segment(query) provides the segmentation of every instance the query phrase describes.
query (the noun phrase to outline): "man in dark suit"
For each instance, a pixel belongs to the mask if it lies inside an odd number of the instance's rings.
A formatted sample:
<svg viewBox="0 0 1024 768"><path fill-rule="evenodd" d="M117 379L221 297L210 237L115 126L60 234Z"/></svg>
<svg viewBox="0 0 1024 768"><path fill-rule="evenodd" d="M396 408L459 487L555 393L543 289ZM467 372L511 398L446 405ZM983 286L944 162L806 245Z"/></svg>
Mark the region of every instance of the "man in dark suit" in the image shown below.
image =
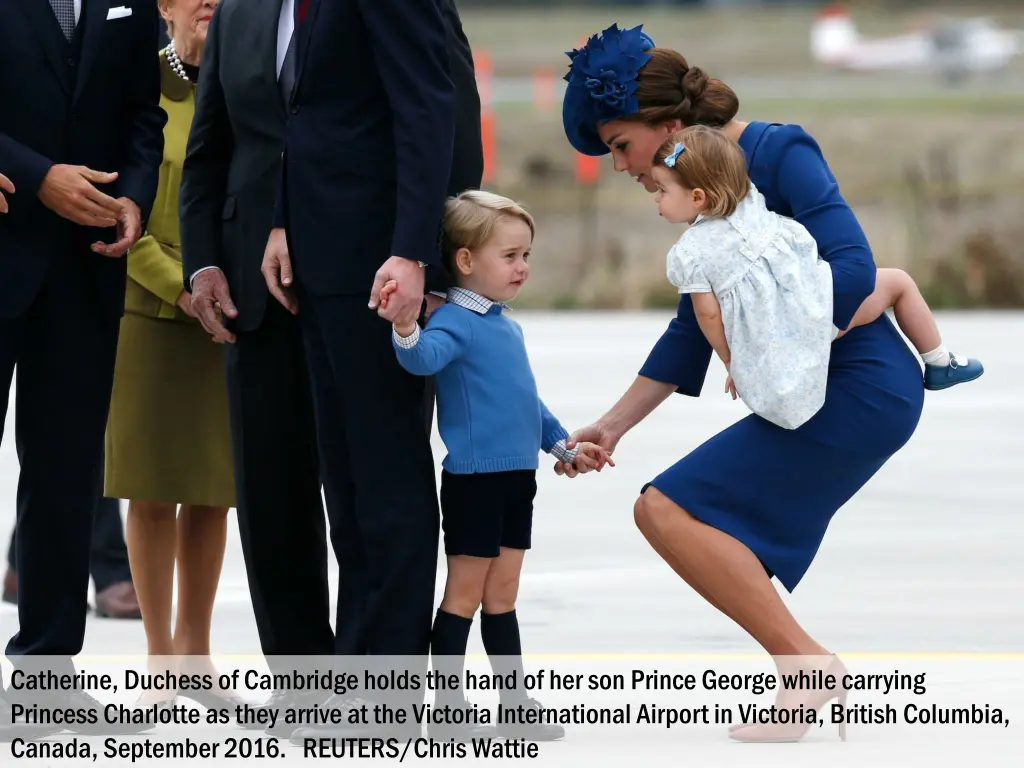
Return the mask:
<svg viewBox="0 0 1024 768"><path fill-rule="evenodd" d="M296 81L291 100L281 187L262 269L270 292L300 319L311 372L322 470L325 479L333 547L340 567L335 653L390 664L402 656L415 670L425 670L431 624L439 526L433 459L424 422L424 382L400 369L392 347L390 326L375 314L380 289L388 278L398 279L397 301L406 308L423 306L426 266L440 268L439 237L453 154L456 94L449 71L448 35L438 0L365 0L349 3L301 2L297 30ZM321 736L338 729L299 729L292 740ZM342 710L353 703L340 695L328 704ZM359 696L383 698L388 694L360 691Z"/></svg>
<svg viewBox="0 0 1024 768"><path fill-rule="evenodd" d="M240 535L252 602L263 652L272 668L288 657L332 654L335 641L330 623L326 529L321 492L312 401L298 321L270 296L259 270L271 225L287 116L287 98L292 80L292 0L222 0L211 22L205 46L195 112L184 162L179 208L184 274L195 312L216 341L227 342L227 370ZM267 704L279 709L290 703L308 707L318 692L280 691ZM213 303L217 302L228 319L224 324Z"/></svg>
<svg viewBox="0 0 1024 768"><path fill-rule="evenodd" d="M118 619L141 619L141 613L133 582L118 499L102 497L98 500L95 512L90 554L90 570L96 593L96 616ZM16 527L11 534L8 552L8 569L3 579L2 600L16 605L18 601L18 585L16 555Z"/></svg>
<svg viewBox="0 0 1024 768"><path fill-rule="evenodd" d="M9 387L17 366L17 446L21 464L18 491L19 630L5 650L17 667L73 670L72 657L81 651L84 638L94 508L101 491L104 439L126 280L125 253L141 234L156 193L166 117L159 105L160 77L156 54L158 15L153 0L124 0L118 9L103 0L9 0L0 4L0 70L18 75L1 77L0 166L17 188L0 223L0 369ZM46 706L92 709L99 705L81 690L51 693ZM89 725L72 725L68 729L90 731Z"/></svg>
<svg viewBox="0 0 1024 768"><path fill-rule="evenodd" d="M294 80L293 14L297 9L291 0L223 0L214 17L204 53L203 72L183 175L180 215L186 280L197 313L215 339L227 342L242 544L263 652L269 656L333 653L334 644L329 622L326 573L326 544L317 468L312 405L298 320L271 299L259 271L270 226L290 93ZM480 183L483 167L479 102L470 47L453 0L442 0L453 78L457 89L456 139L449 183L450 194ZM274 695L267 706L307 706L317 695L282 691ZM431 288L445 287L441 270L432 274ZM429 432L431 409L426 408L425 421Z"/></svg>

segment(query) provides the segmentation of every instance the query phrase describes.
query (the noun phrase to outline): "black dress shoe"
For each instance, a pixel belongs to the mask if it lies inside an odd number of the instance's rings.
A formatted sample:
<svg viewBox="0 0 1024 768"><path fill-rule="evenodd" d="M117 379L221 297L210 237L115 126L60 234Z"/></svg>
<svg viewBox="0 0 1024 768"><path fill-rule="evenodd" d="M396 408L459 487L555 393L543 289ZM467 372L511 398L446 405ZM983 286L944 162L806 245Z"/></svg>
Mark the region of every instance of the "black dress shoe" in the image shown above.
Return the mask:
<svg viewBox="0 0 1024 768"><path fill-rule="evenodd" d="M56 734L63 730L63 726L59 725L14 723L12 707L5 702L0 701L0 743L7 743L17 739L22 739L28 741Z"/></svg>
<svg viewBox="0 0 1024 768"><path fill-rule="evenodd" d="M289 738L299 726L295 724L296 716L292 715L290 724L285 722L289 711L294 712L304 709L310 709L317 705L325 706L330 699L330 694L324 691L315 690L311 691L298 691L278 690L273 693L266 703L256 709L276 711L276 722L270 727L261 724L239 723L246 728L264 728L267 734L283 738Z"/></svg>
<svg viewBox="0 0 1024 768"><path fill-rule="evenodd" d="M565 729L558 724L516 721L518 709L529 710L542 709L541 703L531 698L524 698L499 705L504 711L501 719L505 721L497 725L497 732L502 738L511 739L525 739L531 741L554 741L562 739L565 735Z"/></svg>
<svg viewBox="0 0 1024 768"><path fill-rule="evenodd" d="M378 703L357 697L334 695L323 705L325 709L337 710L341 711L341 717L331 717L342 722L336 724L298 727L290 736L291 744L302 746L307 739L394 738L402 740L421 737L422 727L416 722L401 724L376 723L372 710ZM356 723L350 723L349 712L364 709L368 712L366 717L359 716Z"/></svg>
<svg viewBox="0 0 1024 768"><path fill-rule="evenodd" d="M247 705L251 708L258 706L251 702L247 701L236 695L222 696L210 690L194 689L180 690L176 694L183 699L187 699L208 709L215 710L227 709L232 716L237 718L236 708Z"/></svg>
<svg viewBox="0 0 1024 768"><path fill-rule="evenodd" d="M467 743L475 740L481 740L494 739L499 737L498 731L494 725L470 722L462 723L444 723L430 722L427 727L429 738L440 741L452 740ZM472 709L472 705L467 700L457 700L449 702L442 701L437 703L438 707L448 706L452 709Z"/></svg>
<svg viewBox="0 0 1024 768"><path fill-rule="evenodd" d="M120 721L126 717L130 718L133 708L119 706L109 712L118 722L108 722L105 706L87 693L80 690L33 692L29 696L23 690L16 693L8 692L8 699L17 697L17 702L27 707L35 705L48 711L61 710L77 710L94 712L96 722L81 722L62 725L63 730L83 735L133 735L152 730L155 724L124 722Z"/></svg>

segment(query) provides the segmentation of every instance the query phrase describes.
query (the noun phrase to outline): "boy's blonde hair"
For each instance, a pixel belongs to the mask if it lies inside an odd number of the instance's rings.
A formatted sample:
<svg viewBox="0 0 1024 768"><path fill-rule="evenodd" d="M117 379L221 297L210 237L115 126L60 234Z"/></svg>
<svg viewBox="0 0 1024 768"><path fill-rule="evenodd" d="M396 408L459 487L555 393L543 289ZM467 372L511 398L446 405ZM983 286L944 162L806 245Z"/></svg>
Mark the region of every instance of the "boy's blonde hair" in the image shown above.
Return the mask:
<svg viewBox="0 0 1024 768"><path fill-rule="evenodd" d="M704 215L722 217L730 216L749 192L750 185L744 153L738 144L720 130L697 124L670 135L657 151L653 161L655 166L663 166L675 176L677 182L686 189L702 189L708 197ZM676 145L681 145L683 149L676 154ZM674 164L666 165L666 160Z"/></svg>
<svg viewBox="0 0 1024 768"><path fill-rule="evenodd" d="M457 273L454 262L456 253L463 247L471 251L479 248L489 241L498 222L512 218L516 218L526 223L531 230L531 238L535 236L535 224L531 215L518 203L506 197L482 190L467 190L448 200L445 209L442 240L442 258L445 269L454 277Z"/></svg>

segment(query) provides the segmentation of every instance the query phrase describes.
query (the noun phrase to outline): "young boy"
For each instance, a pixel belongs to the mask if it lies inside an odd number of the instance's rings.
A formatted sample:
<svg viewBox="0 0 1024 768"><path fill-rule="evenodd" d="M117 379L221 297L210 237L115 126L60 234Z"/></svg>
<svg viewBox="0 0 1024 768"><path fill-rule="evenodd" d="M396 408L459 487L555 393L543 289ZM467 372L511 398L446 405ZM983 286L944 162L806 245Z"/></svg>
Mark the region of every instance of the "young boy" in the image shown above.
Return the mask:
<svg viewBox="0 0 1024 768"><path fill-rule="evenodd" d="M503 315L504 303L514 299L529 276L528 258L535 232L533 218L512 200L484 191L467 191L447 203L442 249L446 268L457 286L448 291L446 304L434 311L425 330L420 329L414 316L391 316L387 299L398 287L392 280L382 289L380 315L393 322L393 342L400 364L413 375L436 375L438 428L449 454L444 458L440 494L448 571L444 597L433 624L431 650L435 670L461 676L473 616L482 604L481 635L494 673L515 676L515 688L501 691L501 708L537 709L540 703L525 696L522 655L515 605L525 551L530 548L538 453L542 450L584 472L614 465L604 448L585 442L568 451L568 433L539 398L520 326ZM502 737L552 741L565 735L560 725L541 723L498 724L496 733ZM485 738L494 735L494 728L477 726L430 727L433 738ZM438 692L438 705L467 706L460 692Z"/></svg>

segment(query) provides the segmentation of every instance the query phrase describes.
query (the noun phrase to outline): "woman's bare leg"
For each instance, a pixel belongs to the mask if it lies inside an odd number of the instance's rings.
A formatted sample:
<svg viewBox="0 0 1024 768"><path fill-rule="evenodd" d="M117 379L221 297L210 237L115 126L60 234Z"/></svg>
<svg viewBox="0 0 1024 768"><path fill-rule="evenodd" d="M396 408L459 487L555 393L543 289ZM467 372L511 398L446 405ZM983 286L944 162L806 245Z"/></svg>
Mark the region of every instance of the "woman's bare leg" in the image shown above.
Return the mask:
<svg viewBox="0 0 1024 768"><path fill-rule="evenodd" d="M805 632L782 601L759 560L747 547L732 537L697 520L655 488L651 487L637 501L634 510L636 521L645 537L657 539L695 584L708 600L741 626L772 656L828 654L826 650Z"/></svg>
<svg viewBox="0 0 1024 768"><path fill-rule="evenodd" d="M200 674L214 672L209 656L213 607L221 573L226 544L228 508L182 504L177 522L178 599L175 626L173 637L175 653L186 657L183 671Z"/></svg>
<svg viewBox="0 0 1024 768"><path fill-rule="evenodd" d="M130 500L127 513L126 540L129 562L138 599L147 641L147 652L150 658L150 672L156 674L175 671L167 668L174 653L171 624L176 548L176 504ZM173 697L173 692L155 690L143 692L140 704L150 704Z"/></svg>

